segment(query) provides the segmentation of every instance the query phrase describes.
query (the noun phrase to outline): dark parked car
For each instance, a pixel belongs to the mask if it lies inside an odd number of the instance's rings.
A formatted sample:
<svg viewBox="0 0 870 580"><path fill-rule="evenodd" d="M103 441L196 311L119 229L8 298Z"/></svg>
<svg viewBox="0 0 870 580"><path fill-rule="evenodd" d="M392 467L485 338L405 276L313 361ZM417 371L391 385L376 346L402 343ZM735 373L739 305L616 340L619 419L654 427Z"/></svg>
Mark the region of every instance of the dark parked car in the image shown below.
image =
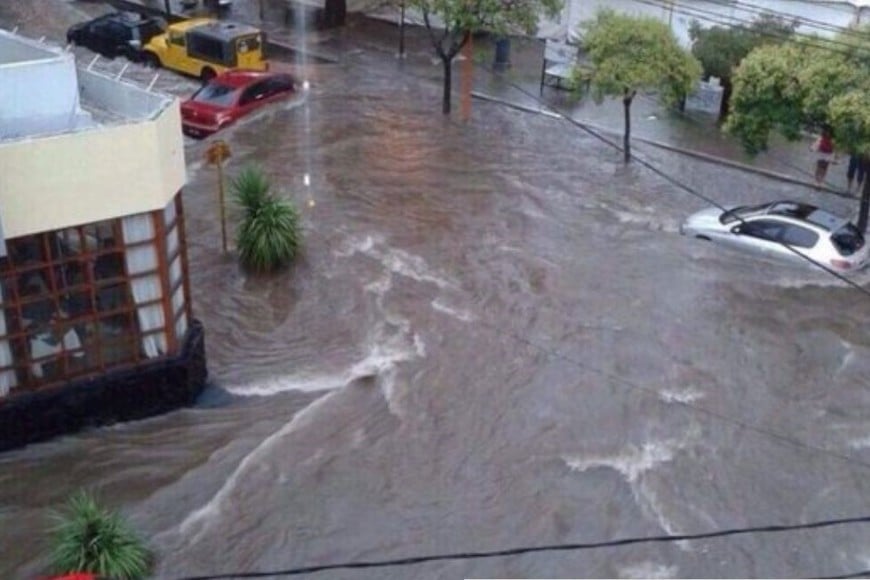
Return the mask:
<svg viewBox="0 0 870 580"><path fill-rule="evenodd" d="M165 23L158 19L119 12L107 14L90 21L74 25L67 31L67 42L72 43L86 47L108 58L123 56L133 61L140 61L143 55L142 48L152 37L162 33L165 29Z"/></svg>

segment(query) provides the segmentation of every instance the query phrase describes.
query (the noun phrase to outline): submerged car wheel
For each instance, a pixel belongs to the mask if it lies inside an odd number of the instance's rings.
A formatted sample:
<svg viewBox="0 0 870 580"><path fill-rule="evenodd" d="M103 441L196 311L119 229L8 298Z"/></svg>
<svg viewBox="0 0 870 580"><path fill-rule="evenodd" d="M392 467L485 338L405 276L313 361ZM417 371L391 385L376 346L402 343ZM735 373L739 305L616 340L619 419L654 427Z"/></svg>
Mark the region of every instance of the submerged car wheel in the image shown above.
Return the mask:
<svg viewBox="0 0 870 580"><path fill-rule="evenodd" d="M150 52L146 52L142 57L142 61L146 67L154 69L158 68L162 65L158 56Z"/></svg>

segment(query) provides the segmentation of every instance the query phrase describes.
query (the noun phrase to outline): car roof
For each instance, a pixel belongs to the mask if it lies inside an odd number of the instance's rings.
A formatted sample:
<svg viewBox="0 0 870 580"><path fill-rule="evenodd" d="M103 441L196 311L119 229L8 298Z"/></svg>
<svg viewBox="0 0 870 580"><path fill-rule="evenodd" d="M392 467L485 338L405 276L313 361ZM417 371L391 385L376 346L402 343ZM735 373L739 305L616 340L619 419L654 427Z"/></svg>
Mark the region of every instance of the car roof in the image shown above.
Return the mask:
<svg viewBox="0 0 870 580"><path fill-rule="evenodd" d="M210 20L204 19L195 27L196 33L205 35L222 40L231 40L240 36L261 33L260 29L249 25L235 22Z"/></svg>
<svg viewBox="0 0 870 580"><path fill-rule="evenodd" d="M274 73L260 71L238 70L230 70L215 77L211 82L217 84L237 88L245 87L253 83L261 80L278 76Z"/></svg>
<svg viewBox="0 0 870 580"><path fill-rule="evenodd" d="M815 226L826 231L833 232L849 221L810 204L788 200L784 200L771 203L766 210L756 217L767 215L779 216L792 219L796 221Z"/></svg>

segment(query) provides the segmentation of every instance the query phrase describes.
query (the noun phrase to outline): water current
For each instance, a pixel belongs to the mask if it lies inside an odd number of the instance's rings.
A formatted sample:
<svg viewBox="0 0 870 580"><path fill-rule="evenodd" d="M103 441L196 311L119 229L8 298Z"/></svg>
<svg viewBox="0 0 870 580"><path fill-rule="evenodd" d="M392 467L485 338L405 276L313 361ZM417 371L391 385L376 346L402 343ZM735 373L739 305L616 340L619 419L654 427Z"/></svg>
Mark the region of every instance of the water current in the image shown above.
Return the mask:
<svg viewBox="0 0 870 580"><path fill-rule="evenodd" d="M184 192L195 314L205 323L211 385L199 406L152 419L81 433L0 456L0 576L25 577L42 571L47 513L78 487L89 487L128 516L158 554L156 577L262 570L363 560L791 523L870 514L868 398L870 299L820 271L763 261L679 235L680 220L706 204L560 120L476 101L470 124L440 115L439 69L423 51L397 62L391 41L357 31L344 37L339 64L305 66L310 88L300 98L247 119L223 135L233 149L228 173L257 162L303 213L305 251L293 268L272 277L251 277L220 251L215 171L201 162L207 142L186 142L189 183ZM618 577L801 577L858 571L870 565L870 527L855 525L786 533L418 565L414 567L318 574L311 578ZM636 151L691 187L726 204L795 196L849 214L853 202L637 144ZM195 85L164 72L156 87L182 94ZM866 287L870 273L853 277Z"/></svg>

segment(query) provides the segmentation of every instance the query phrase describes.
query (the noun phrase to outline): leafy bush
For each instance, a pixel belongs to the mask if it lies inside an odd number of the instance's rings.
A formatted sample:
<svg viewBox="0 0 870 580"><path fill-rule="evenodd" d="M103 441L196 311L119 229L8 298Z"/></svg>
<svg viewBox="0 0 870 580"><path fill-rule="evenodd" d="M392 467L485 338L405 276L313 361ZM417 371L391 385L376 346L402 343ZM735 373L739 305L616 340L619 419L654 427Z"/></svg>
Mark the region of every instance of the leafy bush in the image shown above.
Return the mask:
<svg viewBox="0 0 870 580"><path fill-rule="evenodd" d="M57 573L82 572L91 572L104 577L122 580L131 580L143 578L148 574L150 556L142 541L127 525L117 513L101 508L90 494L79 491L69 499L65 513L54 514L57 524L52 531L53 548L51 554L51 566Z"/></svg>
<svg viewBox="0 0 870 580"><path fill-rule="evenodd" d="M253 270L260 272L271 271L290 262L297 255L301 242L301 227L298 210L290 201L277 198L269 192L271 185L260 169L249 167L244 169L232 183L237 203L243 208L244 215L238 231L237 243L242 263Z"/></svg>

